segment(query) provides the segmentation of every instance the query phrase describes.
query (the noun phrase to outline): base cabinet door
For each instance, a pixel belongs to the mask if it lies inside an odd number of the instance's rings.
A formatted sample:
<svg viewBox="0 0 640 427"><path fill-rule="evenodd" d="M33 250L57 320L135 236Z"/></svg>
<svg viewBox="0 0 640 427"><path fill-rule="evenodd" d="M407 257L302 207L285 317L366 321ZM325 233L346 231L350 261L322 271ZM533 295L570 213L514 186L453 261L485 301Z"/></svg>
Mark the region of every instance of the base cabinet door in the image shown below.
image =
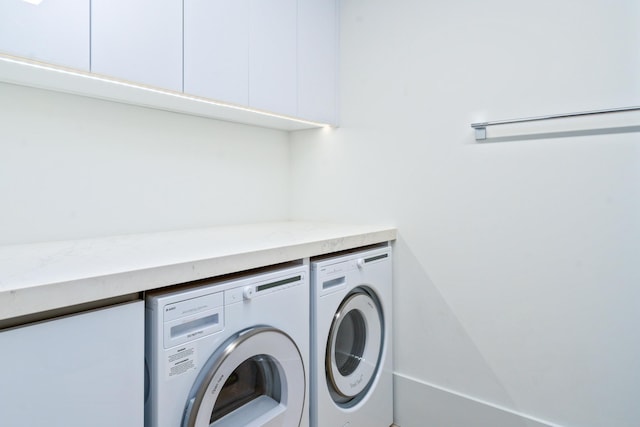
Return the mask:
<svg viewBox="0 0 640 427"><path fill-rule="evenodd" d="M142 427L144 422L143 404L144 400L144 307L142 301L137 301L0 331L0 365L2 369L2 379L0 383L0 425L15 427L45 426L50 427Z"/></svg>

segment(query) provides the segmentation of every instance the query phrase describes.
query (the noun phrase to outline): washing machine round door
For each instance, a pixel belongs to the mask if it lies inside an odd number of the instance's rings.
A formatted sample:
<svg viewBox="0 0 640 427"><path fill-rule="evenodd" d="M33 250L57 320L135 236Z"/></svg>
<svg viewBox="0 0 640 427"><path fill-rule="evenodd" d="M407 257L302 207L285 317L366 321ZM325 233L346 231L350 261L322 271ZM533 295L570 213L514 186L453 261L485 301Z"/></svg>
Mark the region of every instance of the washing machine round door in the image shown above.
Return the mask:
<svg viewBox="0 0 640 427"><path fill-rule="evenodd" d="M330 392L333 399L340 404L351 405L356 403L365 396L377 373L381 356L384 330L382 309L374 293L363 288L355 288L342 302L334 316L327 343L325 359L325 368Z"/></svg>
<svg viewBox="0 0 640 427"><path fill-rule="evenodd" d="M258 326L243 331L228 339L207 361L191 391L181 427L293 426L299 425L302 416L305 396L305 375L303 362L298 347L288 335L277 329L265 326Z"/></svg>

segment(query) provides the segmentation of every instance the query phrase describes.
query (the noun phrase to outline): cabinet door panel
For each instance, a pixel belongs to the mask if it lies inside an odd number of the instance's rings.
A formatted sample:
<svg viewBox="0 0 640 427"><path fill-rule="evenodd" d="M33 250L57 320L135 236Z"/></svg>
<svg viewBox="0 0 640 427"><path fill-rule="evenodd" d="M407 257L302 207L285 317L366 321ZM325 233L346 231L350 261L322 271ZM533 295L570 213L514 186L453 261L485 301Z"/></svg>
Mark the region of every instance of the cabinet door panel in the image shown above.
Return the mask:
<svg viewBox="0 0 640 427"><path fill-rule="evenodd" d="M249 104L253 107L294 116L297 114L297 54L296 50L297 40L297 0L250 0L249 35Z"/></svg>
<svg viewBox="0 0 640 427"><path fill-rule="evenodd" d="M144 391L144 303L139 301L61 318L0 332L0 364L3 368L2 385L0 389L0 418L2 426L21 427L47 426L52 427L142 427L144 415L143 407Z"/></svg>
<svg viewBox="0 0 640 427"><path fill-rule="evenodd" d="M157 1L149 0L92 0L91 21L92 25L91 48L91 71L127 80L178 91L182 91L182 0L172 0Z"/></svg>
<svg viewBox="0 0 640 427"><path fill-rule="evenodd" d="M184 0L184 92L242 105L248 105L248 81L249 67L248 60L249 38L249 0Z"/></svg>
<svg viewBox="0 0 640 427"><path fill-rule="evenodd" d="M21 0L1 0L0 5L0 51L6 53L82 70L89 71L89 46L90 34L89 25L90 5L89 0L67 0L45 1L38 5L31 4Z"/></svg>
<svg viewBox="0 0 640 427"><path fill-rule="evenodd" d="M298 5L298 116L311 120L332 124L336 124L337 70L337 59L338 43L337 38L338 24L336 0L299 0Z"/></svg>

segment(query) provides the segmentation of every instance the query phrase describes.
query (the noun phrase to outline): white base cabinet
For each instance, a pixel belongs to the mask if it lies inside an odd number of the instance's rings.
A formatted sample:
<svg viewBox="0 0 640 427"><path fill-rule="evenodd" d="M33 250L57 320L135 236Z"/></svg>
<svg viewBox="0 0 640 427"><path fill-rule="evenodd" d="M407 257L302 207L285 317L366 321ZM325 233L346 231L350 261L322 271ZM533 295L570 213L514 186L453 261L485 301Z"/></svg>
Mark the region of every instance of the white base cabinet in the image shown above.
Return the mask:
<svg viewBox="0 0 640 427"><path fill-rule="evenodd" d="M0 425L15 427L45 426L50 427L142 427L144 422L143 406L144 392L144 306L141 300L6 330L0 332L0 365L2 369L2 379L0 383Z"/></svg>

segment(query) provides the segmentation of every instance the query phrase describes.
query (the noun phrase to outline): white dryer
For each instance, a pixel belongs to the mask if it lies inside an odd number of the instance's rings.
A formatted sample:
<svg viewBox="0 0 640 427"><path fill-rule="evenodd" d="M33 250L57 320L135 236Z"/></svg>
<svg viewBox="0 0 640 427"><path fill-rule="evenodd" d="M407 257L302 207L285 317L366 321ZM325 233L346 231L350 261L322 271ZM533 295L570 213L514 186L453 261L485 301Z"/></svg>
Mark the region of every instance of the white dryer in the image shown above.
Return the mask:
<svg viewBox="0 0 640 427"><path fill-rule="evenodd" d="M206 280L168 290L151 292L146 297L146 338L147 394L145 402L145 427L237 427L246 426L295 427L308 425L309 307L308 266L292 266L274 271L226 280Z"/></svg>
<svg viewBox="0 0 640 427"><path fill-rule="evenodd" d="M392 274L391 247L385 246L364 251L354 252L335 257L312 260L311 269L311 382L310 423L312 427L389 427L393 421L392 351L391 338Z"/></svg>

